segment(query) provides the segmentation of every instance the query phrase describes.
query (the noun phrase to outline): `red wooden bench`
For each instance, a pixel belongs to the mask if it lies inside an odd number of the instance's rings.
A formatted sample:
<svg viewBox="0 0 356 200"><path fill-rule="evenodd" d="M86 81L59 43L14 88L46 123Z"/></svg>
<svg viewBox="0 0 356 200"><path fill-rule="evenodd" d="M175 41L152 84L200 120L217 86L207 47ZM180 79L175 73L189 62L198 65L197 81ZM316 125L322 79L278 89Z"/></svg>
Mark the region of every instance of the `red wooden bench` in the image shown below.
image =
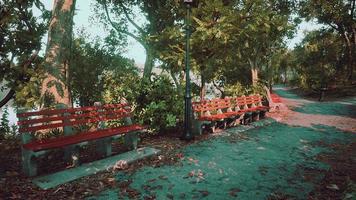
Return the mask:
<svg viewBox="0 0 356 200"><path fill-rule="evenodd" d="M56 109L52 109L30 112L22 111L17 114L19 129L22 140L22 163L24 173L29 176L35 176L37 173L37 166L34 158L42 155L52 149L61 148L65 148L65 159L70 159L74 154L77 159L78 148L91 142L95 142L97 151L105 156L111 155L111 140L123 136L125 140L125 144L130 148L137 148L137 133L145 129L144 127L132 123L130 118L131 114L131 107L127 104L109 104L111 105L82 107L78 108L66 108L63 104ZM46 138L40 137L49 134L55 130L64 133L54 137ZM108 123L113 124L124 124L119 126L107 126Z"/></svg>
<svg viewBox="0 0 356 200"><path fill-rule="evenodd" d="M219 99L206 100L198 102L193 102L193 111L194 115L193 126L193 130L194 134L202 134L202 129L201 127L208 124L214 133L214 131L216 126L219 121L224 129L227 125L227 124L232 125L240 124L241 123L246 124L254 119L257 120L262 116L264 116L265 112L270 108L262 105L262 97L259 95L253 95L249 96L244 96L231 98Z"/></svg>
<svg viewBox="0 0 356 200"><path fill-rule="evenodd" d="M254 95L237 97L235 100L237 107L237 108L241 108L238 110L245 113L245 117L243 123L246 124L251 121L258 120L259 120L260 117L263 117L268 110L270 108L267 106L263 106L262 101L262 95L261 97L258 93L257 95Z"/></svg>
<svg viewBox="0 0 356 200"><path fill-rule="evenodd" d="M225 127L226 123L225 119L232 118L235 114L236 113L232 114L233 112L232 108L231 99L230 98L220 99L216 98L218 99L206 100L198 102L193 102L193 106L192 104L194 114L193 129L197 134L201 134L201 126L204 125L209 125L213 132L215 131L215 127L217 123L218 122L222 122L222 126Z"/></svg>

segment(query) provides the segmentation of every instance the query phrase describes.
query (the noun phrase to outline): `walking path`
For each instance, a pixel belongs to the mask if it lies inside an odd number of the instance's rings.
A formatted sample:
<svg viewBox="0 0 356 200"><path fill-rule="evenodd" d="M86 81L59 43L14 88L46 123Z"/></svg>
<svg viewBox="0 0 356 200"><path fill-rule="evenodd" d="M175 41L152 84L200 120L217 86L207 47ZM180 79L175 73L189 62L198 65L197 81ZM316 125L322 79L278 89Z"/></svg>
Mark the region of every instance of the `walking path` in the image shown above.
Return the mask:
<svg viewBox="0 0 356 200"><path fill-rule="evenodd" d="M271 113L270 116L280 122L286 124L293 126L313 127L313 125L321 124L334 127L343 131L356 132L356 97L346 99L342 101L332 102L316 102L303 99L294 94L289 92L286 88L281 87L279 88L275 88L275 92L280 95L285 106L280 107L280 112L276 113Z"/></svg>
<svg viewBox="0 0 356 200"><path fill-rule="evenodd" d="M277 88L276 93L280 95L285 106L280 107L280 111L268 115L278 121L269 125L251 129L252 126L247 127L248 131L240 132L244 127L240 127L228 129L216 137L184 148L178 154L181 160L173 165L167 165L156 168L150 167L144 167L131 174L118 172L116 178L119 183L117 187L110 188L98 195L88 199L128 199L132 198L145 199L268 199L306 199L324 177L326 172L332 166L318 159L321 154L335 152L331 145L347 145L356 141L355 116L356 98L346 100L342 102L326 103L313 102L300 98L284 88Z"/></svg>

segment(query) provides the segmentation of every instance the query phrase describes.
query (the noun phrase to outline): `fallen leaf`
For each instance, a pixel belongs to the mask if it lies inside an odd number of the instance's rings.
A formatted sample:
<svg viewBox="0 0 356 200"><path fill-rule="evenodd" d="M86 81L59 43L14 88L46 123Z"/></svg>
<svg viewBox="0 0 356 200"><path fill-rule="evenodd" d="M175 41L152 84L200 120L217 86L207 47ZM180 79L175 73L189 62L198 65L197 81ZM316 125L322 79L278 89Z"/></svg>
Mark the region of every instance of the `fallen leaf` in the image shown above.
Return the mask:
<svg viewBox="0 0 356 200"><path fill-rule="evenodd" d="M328 185L326 188L333 190L339 190L339 187L335 184L330 184L332 185Z"/></svg>

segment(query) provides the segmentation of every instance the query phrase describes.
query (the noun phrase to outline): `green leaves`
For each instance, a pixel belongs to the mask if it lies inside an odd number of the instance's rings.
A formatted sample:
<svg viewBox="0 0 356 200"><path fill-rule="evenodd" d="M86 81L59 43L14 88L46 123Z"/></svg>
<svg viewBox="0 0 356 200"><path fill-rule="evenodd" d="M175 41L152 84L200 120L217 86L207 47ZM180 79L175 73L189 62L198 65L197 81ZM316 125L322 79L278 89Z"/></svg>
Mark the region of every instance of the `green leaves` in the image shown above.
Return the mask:
<svg viewBox="0 0 356 200"><path fill-rule="evenodd" d="M40 64L41 58L34 59L31 64L26 64L34 51L41 49L41 40L44 34L47 30L47 23L46 19L36 19L33 15L32 11L36 3L39 7L39 0L30 0L28 1L0 1L0 24L1 28L0 35L0 82L5 84L4 88L15 90L16 94L15 104L23 106L25 105L32 106L35 101L29 100L32 96L37 94L28 88L38 87L38 80L43 72L42 67Z"/></svg>

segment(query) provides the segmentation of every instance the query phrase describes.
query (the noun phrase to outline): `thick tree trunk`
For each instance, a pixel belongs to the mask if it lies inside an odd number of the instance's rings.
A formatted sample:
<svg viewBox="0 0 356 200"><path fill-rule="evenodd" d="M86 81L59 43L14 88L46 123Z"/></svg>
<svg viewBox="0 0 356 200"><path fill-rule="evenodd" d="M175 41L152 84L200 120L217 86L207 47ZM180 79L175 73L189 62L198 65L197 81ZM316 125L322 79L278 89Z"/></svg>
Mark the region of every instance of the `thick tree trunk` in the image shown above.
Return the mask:
<svg viewBox="0 0 356 200"><path fill-rule="evenodd" d="M53 103L62 103L72 107L69 85L69 69L72 29L74 12L75 8L75 0L54 0L54 7L52 13L52 18L50 22L48 36L47 46L45 58L45 65L47 72L47 76L42 84L41 96L44 98L44 106L46 107ZM45 98L49 96L52 102L48 102L49 98Z"/></svg>

